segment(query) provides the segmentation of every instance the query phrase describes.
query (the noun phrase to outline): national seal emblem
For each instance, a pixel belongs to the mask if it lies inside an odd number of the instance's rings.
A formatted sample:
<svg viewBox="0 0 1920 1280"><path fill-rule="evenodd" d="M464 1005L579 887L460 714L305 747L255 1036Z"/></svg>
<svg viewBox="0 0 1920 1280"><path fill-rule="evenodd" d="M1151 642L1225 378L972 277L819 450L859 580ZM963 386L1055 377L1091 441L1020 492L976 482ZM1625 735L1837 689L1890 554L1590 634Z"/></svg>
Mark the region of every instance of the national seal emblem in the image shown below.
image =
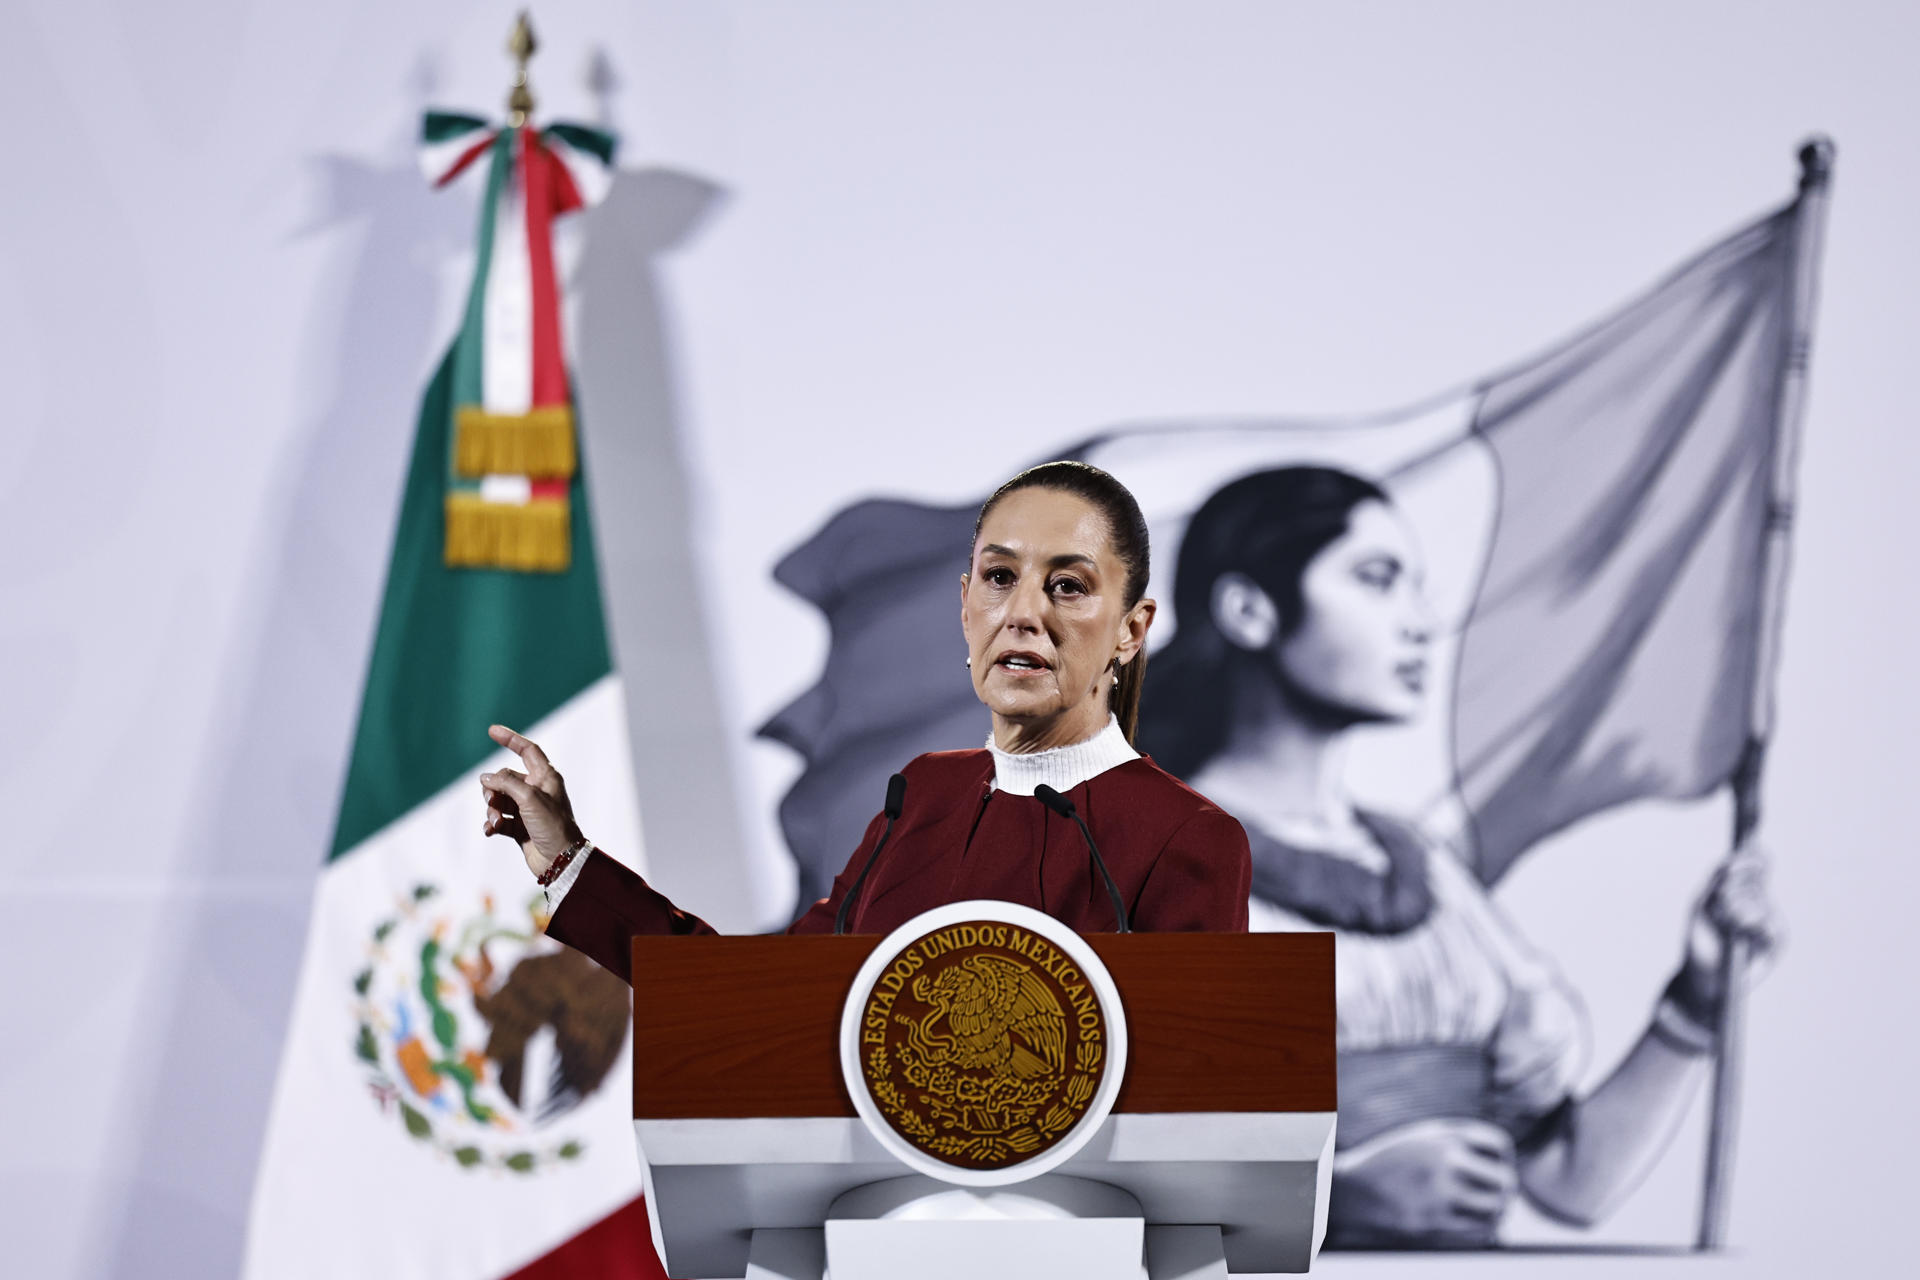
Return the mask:
<svg viewBox="0 0 1920 1280"><path fill-rule="evenodd" d="M1087 943L1051 917L1004 902L979 901L943 907L910 921L875 949L850 992L842 1023L842 1068L857 1108L881 1142L910 1165L948 1181L979 1186L1018 1181L1054 1167L1090 1138L1110 1107L1124 1068L1124 1021L1111 979Z"/></svg>

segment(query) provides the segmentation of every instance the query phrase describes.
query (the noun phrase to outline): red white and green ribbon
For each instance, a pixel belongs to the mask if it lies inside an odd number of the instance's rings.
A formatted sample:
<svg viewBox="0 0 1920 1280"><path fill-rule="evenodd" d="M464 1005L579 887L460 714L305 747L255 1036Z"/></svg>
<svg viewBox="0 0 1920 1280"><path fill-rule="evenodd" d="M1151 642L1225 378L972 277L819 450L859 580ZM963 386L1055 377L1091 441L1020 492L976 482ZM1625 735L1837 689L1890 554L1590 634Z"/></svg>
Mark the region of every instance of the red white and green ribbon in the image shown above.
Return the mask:
<svg viewBox="0 0 1920 1280"><path fill-rule="evenodd" d="M444 186L484 159L487 173L477 240L477 262L453 362L455 417L449 456L446 555L449 566L553 572L568 566L568 489L577 467L578 452L564 354L561 289L554 260L554 219L598 201L610 186L615 140L603 131L577 125L493 127L477 117L433 111L424 119L421 168L436 186Z"/></svg>

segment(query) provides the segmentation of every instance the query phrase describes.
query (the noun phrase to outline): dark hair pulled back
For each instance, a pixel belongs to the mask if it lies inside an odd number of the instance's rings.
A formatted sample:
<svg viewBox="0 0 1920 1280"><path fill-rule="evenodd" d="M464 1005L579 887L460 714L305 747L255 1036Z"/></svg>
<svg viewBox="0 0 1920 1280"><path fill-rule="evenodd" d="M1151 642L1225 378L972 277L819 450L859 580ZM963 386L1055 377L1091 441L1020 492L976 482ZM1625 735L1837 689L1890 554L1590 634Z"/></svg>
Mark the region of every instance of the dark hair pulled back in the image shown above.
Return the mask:
<svg viewBox="0 0 1920 1280"><path fill-rule="evenodd" d="M1100 511L1107 525L1111 545L1126 570L1124 604L1130 610L1144 597L1150 575L1150 545L1146 521L1134 496L1112 474L1084 462L1063 460L1044 463L1024 470L1005 482L984 502L976 519L968 555L977 544L986 519L1004 498L1023 489L1040 488L1077 496ZM1148 655L1144 645L1132 660L1118 668L1108 704L1130 743L1135 739Z"/></svg>
<svg viewBox="0 0 1920 1280"><path fill-rule="evenodd" d="M1240 652L1215 626L1212 603L1214 584L1222 574L1239 571L1259 586L1276 602L1282 637L1299 628L1305 611L1301 584L1306 567L1325 548L1348 531L1352 510L1367 500L1390 501L1379 485L1341 470L1320 466L1293 466L1254 473L1231 482L1211 495L1190 520L1178 554L1174 593L1175 635L1158 656L1155 693L1143 706L1143 742L1158 764L1178 776L1190 777L1225 746L1237 687L1235 665Z"/></svg>

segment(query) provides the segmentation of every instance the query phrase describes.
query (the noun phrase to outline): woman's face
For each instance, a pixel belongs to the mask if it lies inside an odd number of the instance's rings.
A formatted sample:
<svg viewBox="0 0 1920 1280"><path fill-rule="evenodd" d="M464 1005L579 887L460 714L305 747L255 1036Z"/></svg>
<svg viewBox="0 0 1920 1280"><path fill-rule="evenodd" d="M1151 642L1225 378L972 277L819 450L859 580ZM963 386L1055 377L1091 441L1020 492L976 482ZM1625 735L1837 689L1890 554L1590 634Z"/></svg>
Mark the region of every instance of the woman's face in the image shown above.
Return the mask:
<svg viewBox="0 0 1920 1280"><path fill-rule="evenodd" d="M1105 725L1116 660L1123 665L1139 654L1154 610L1151 600L1126 608L1126 568L1113 549L1107 521L1099 509L1077 496L1036 486L1010 493L990 512L975 543L969 572L963 577L962 620L975 692L994 714L996 738L1003 747L1039 748L1085 740Z"/></svg>
<svg viewBox="0 0 1920 1280"><path fill-rule="evenodd" d="M1347 532L1323 549L1306 567L1300 584L1304 615L1279 644L1278 657L1288 683L1318 703L1362 721L1402 721L1418 713L1425 696L1433 618L1424 591L1424 566L1410 531L1396 511L1380 501L1366 501L1353 508Z"/></svg>
<svg viewBox="0 0 1920 1280"><path fill-rule="evenodd" d="M1215 626L1237 648L1272 654L1284 689L1295 699L1344 723L1405 721L1419 711L1426 687L1432 618L1424 593L1423 567L1410 532L1396 512L1380 501L1366 501L1351 510L1347 531L1322 549L1305 567L1301 580L1302 617L1283 619L1273 598L1238 571L1224 574L1213 584L1212 599Z"/></svg>

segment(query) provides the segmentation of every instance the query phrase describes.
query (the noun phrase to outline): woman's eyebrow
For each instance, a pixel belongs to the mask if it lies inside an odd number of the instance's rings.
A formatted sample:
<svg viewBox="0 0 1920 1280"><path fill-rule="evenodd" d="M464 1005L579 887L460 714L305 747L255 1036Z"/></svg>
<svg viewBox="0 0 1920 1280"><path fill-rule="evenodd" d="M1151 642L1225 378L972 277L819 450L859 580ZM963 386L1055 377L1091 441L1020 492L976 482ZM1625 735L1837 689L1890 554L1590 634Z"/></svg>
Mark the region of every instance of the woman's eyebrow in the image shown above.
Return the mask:
<svg viewBox="0 0 1920 1280"><path fill-rule="evenodd" d="M1069 552L1056 555L1046 560L1047 568L1058 568L1070 565L1084 565L1090 568L1097 568L1097 562L1093 556L1083 552ZM1013 549L1000 544L982 544L981 555L998 555L1016 559L1020 558L1019 553Z"/></svg>

